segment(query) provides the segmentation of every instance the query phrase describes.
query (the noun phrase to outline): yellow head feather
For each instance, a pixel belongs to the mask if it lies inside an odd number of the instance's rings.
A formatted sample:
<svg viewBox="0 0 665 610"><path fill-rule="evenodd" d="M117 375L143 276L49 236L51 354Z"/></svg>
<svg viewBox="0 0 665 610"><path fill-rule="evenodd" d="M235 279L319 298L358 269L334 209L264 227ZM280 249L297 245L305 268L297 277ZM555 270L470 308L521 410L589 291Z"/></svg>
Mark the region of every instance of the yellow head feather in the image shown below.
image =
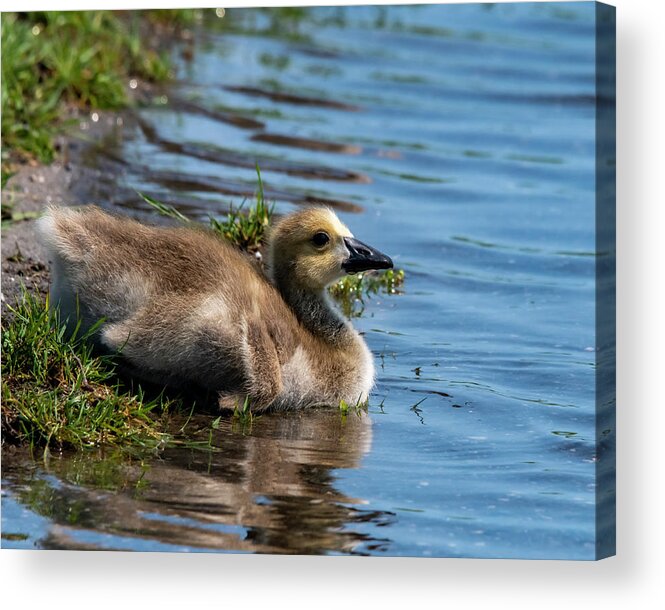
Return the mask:
<svg viewBox="0 0 665 610"><path fill-rule="evenodd" d="M321 290L344 274L341 266L348 254L343 238L353 236L351 232L328 207L313 207L299 211L284 218L275 225L270 234L268 253L268 266L273 279L291 283L294 287L309 290ZM317 233L325 233L330 239L324 246L317 246L312 240Z"/></svg>

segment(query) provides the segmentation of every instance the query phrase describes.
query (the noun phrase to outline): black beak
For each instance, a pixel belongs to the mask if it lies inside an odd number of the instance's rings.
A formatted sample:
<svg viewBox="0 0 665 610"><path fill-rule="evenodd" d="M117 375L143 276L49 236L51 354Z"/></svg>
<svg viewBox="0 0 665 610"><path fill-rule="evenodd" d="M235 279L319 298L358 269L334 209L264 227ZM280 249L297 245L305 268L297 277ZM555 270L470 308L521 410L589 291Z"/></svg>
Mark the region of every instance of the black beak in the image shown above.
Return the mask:
<svg viewBox="0 0 665 610"><path fill-rule="evenodd" d="M388 269L393 267L393 262L389 257L375 249L351 237L344 237L344 242L350 253L349 258L342 263L342 269L348 273L355 273L373 269Z"/></svg>

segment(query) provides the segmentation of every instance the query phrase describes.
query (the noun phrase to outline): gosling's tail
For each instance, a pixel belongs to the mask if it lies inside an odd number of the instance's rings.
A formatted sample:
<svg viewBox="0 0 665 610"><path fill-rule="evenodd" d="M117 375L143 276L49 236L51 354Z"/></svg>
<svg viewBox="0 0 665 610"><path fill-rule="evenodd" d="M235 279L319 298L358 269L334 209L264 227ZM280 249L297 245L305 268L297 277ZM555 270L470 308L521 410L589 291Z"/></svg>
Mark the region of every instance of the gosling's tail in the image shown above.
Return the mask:
<svg viewBox="0 0 665 610"><path fill-rule="evenodd" d="M69 208L51 206L47 208L36 222L36 228L39 240L47 250L52 263L67 262L72 263L83 262L94 247L94 240L84 223L85 216L82 212Z"/></svg>

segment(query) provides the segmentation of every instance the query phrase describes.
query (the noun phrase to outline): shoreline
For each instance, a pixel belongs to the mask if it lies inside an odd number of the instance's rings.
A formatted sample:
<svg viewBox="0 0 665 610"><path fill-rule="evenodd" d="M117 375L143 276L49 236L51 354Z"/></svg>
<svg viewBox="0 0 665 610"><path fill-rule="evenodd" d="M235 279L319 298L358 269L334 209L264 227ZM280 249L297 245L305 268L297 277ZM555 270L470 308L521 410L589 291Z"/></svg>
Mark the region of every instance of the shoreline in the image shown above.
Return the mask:
<svg viewBox="0 0 665 610"><path fill-rule="evenodd" d="M10 177L2 191L3 207L9 207L12 215L28 218L10 221L2 228L1 251L2 261L1 298L3 315L7 314L7 307L17 301L23 284L29 292L36 292L43 296L48 292L50 273L46 253L37 239L33 219L48 205L59 205L68 206L89 203L101 174L112 171L112 167L93 169L84 164L85 153L94 144L82 142L81 136L102 138L123 125L125 112L107 112L91 111L87 118L81 114L77 129L58 138L59 156L50 164L28 162ZM92 120L93 113L99 117L97 123Z"/></svg>
<svg viewBox="0 0 665 610"><path fill-rule="evenodd" d="M20 295L22 283L29 292L45 296L49 290L50 266L44 249L38 241L33 222L46 206L76 206L95 204L105 208L117 208L114 203L140 197L125 186L120 178L126 168L125 162L106 152L108 145L122 141L138 128L134 110L138 104L147 101L159 88L140 80L137 89L128 91L129 105L122 110L112 111L69 109L68 116L76 125L60 134L56 140L57 156L50 164L31 160L20 165L2 189L3 214L5 210L17 220L3 219L0 244L1 268L1 310L3 317L8 311L7 306L14 304ZM137 209L122 209L124 214L145 218L146 214ZM150 215L151 222L159 222L159 215Z"/></svg>
<svg viewBox="0 0 665 610"><path fill-rule="evenodd" d="M109 208L122 195L125 201L136 195L116 179L124 170L126 163L106 152L109 138L119 139L136 124L135 111L138 104L150 103L151 96L167 87L176 77L172 62L164 56L175 42L182 43L182 55L191 54L195 31L202 23L204 11L197 9L174 10L114 11L98 11L108 19L102 23L79 22L76 17L90 14L83 11L34 13L4 13L3 18L3 49L14 70L22 73L27 81L8 83L8 102L3 98L3 184L7 173L12 173L2 188L2 228L0 241L2 264L1 310L3 317L20 294L21 285L43 296L48 291L49 267L45 253L36 238L33 221L46 205L76 206L94 202ZM70 51L81 53L103 44L110 65L90 64L91 69L104 69L109 82L98 83L77 66L64 76L48 62L42 64L44 44L62 42L50 32L54 29L70 32ZM46 118L27 106L16 112L12 96L29 98L30 82L38 97L48 95L60 85L58 107ZM28 122L28 133L9 141L6 131L5 112L10 120ZM14 29L5 31L5 17L12 17Z"/></svg>

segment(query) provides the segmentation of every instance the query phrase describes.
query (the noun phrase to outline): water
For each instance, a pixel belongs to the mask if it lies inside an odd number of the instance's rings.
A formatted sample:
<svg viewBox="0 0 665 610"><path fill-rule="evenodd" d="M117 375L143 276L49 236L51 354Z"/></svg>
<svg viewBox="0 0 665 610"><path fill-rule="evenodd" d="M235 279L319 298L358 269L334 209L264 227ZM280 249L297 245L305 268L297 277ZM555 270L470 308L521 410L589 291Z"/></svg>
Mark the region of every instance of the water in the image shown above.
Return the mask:
<svg viewBox="0 0 665 610"><path fill-rule="evenodd" d="M357 554L463 557L593 558L595 550L594 276L595 272L594 83L594 4L548 4L327 8L273 12L230 9L223 21L199 35L193 61L178 60L180 81L166 93L167 103L140 111L140 128L122 146L124 186L140 189L195 216L218 215L256 190L255 162L260 165L267 192L281 214L314 199L330 203L359 238L390 254L407 275L404 295L373 297L356 323L375 355L379 380L367 414L341 416L337 411L263 416L248 431L223 421L214 438L218 453L176 450L138 460L110 454L53 457L45 463L7 459L3 465L3 547ZM138 207L135 197L119 204Z"/></svg>

